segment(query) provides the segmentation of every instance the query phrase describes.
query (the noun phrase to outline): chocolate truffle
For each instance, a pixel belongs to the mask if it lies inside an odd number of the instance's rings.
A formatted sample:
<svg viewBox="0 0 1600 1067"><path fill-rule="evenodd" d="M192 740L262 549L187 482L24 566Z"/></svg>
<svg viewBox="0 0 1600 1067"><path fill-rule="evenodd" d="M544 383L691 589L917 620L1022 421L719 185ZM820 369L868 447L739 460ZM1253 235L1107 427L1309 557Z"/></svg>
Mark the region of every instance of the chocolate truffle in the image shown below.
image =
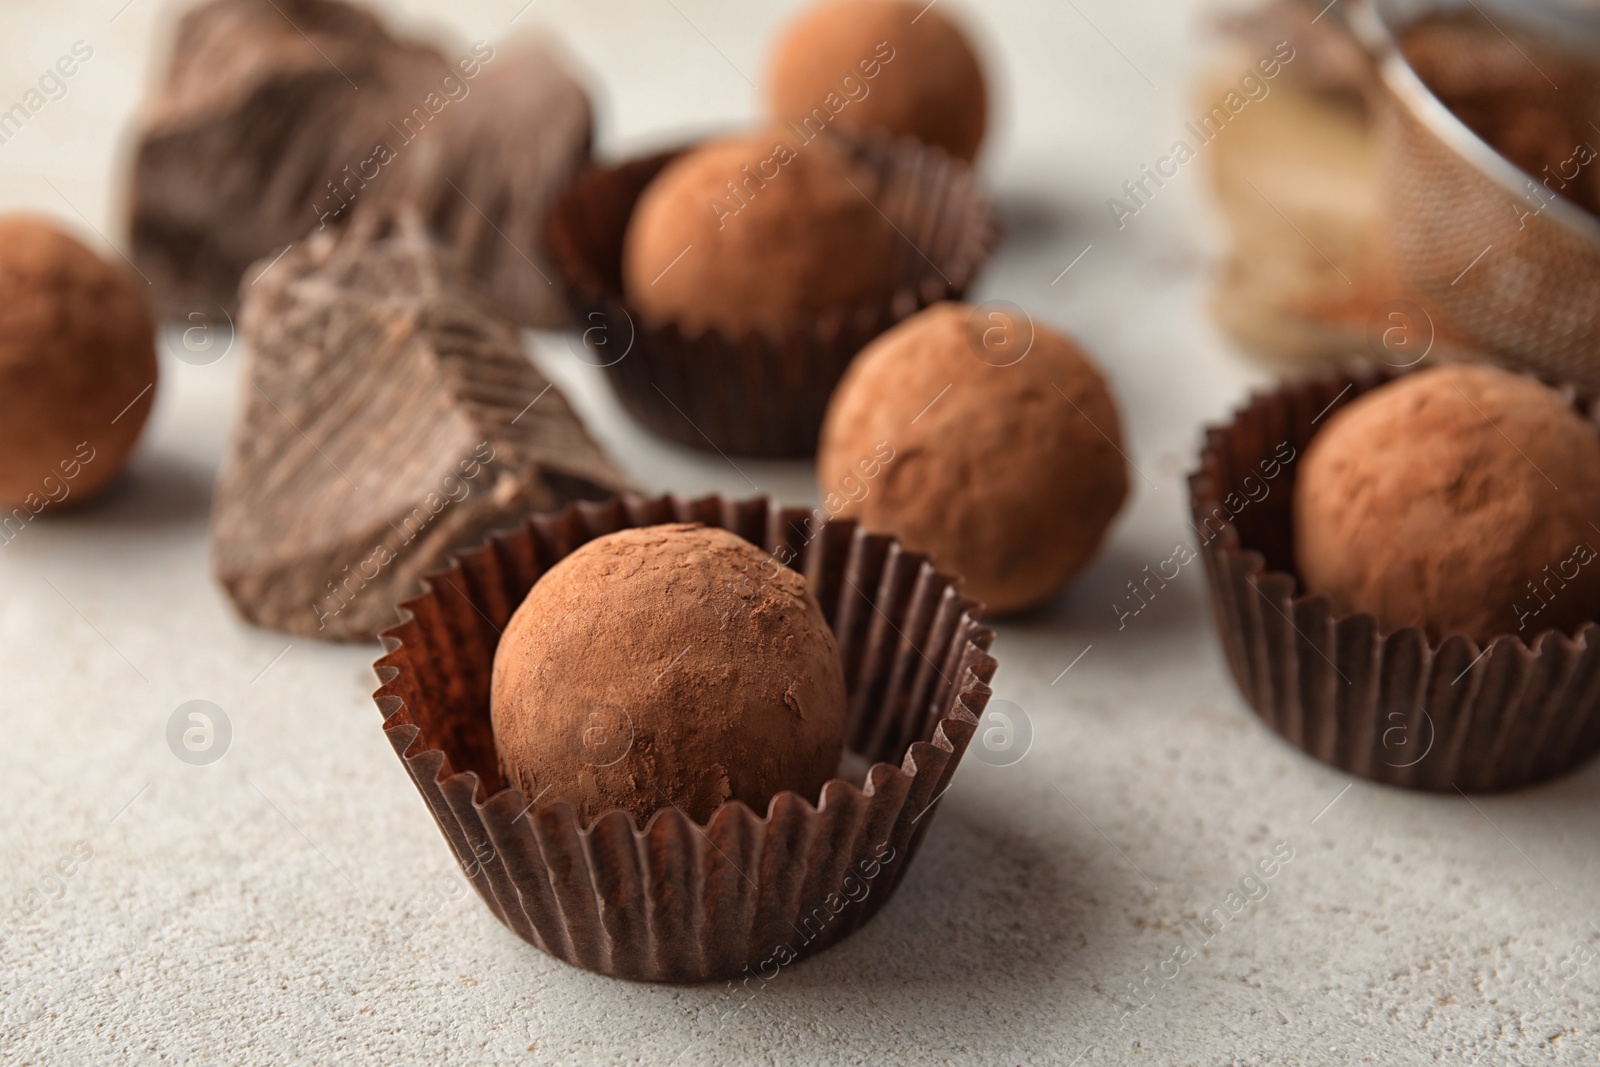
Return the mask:
<svg viewBox="0 0 1600 1067"><path fill-rule="evenodd" d="M641 827L662 807L676 806L697 822L705 822L724 801L741 800L763 817L774 794L792 789L814 804L840 764L845 726L845 688L832 632L802 577L731 532L690 523L625 530L596 539L566 557L539 580L510 620L495 654L491 700L493 727L504 776L531 800L565 798L586 822L616 807L631 813Z"/></svg>
<svg viewBox="0 0 1600 1067"><path fill-rule="evenodd" d="M776 336L805 325L824 312L886 302L904 271L903 243L873 201L880 183L872 172L850 160L824 137L807 142L780 128L713 142L690 151L666 167L646 188L629 223L624 246L624 281L627 298L653 326L674 322L691 337L713 328L738 337L753 330Z"/></svg>
<svg viewBox="0 0 1600 1067"><path fill-rule="evenodd" d="M817 470L825 511L860 518L869 529L896 534L910 549L931 553L941 567L965 577L964 591L1000 615L1041 603L1068 583L1091 560L1127 493L1127 478L1118 413L1100 370L1072 341L1019 315L945 302L924 310L883 335L857 357L830 402L822 431Z"/></svg>
<svg viewBox="0 0 1600 1067"><path fill-rule="evenodd" d="M987 97L982 70L970 42L942 10L917 0L838 0L816 6L796 20L780 38L771 61L767 92L773 116L813 135L822 129L857 131L878 128L918 138L970 163L976 156L985 133Z"/></svg>
<svg viewBox="0 0 1600 1067"><path fill-rule="evenodd" d="M108 262L45 220L23 216L0 216L0 506L6 513L6 540L17 532L13 520L43 511L44 507L85 500L106 486L122 468L151 409L157 372L153 323L136 281L119 265Z"/></svg>
<svg viewBox="0 0 1600 1067"><path fill-rule="evenodd" d="M1406 376L1352 401L1329 418L1306 450L1294 492L1295 554L1300 577L1310 592L1327 594L1337 613L1371 612L1385 632L1418 625L1435 641L1460 632L1481 643L1508 632L1530 637L1550 627L1569 632L1600 609L1600 534L1590 523L1600 518L1600 444L1595 429L1558 393L1535 380L1487 366L1462 365L1435 368Z"/></svg>

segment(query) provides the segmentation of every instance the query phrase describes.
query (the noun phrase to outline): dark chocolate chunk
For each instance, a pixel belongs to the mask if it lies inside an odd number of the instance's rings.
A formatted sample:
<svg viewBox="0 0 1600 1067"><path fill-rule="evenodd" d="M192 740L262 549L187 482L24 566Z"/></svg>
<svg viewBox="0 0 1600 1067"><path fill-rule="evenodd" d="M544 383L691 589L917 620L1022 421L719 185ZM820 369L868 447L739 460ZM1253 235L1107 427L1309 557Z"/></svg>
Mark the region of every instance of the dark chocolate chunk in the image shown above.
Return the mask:
<svg viewBox="0 0 1600 1067"><path fill-rule="evenodd" d="M180 19L167 72L143 110L129 192L134 260L154 284L153 303L164 313L198 300L232 308L244 269L314 233L347 223L354 211L404 198L416 201L437 236L461 256L462 266L503 314L526 326L564 325L567 314L538 238L548 204L589 156L592 116L587 96L548 46L532 39L497 48L482 41L448 55L430 44L395 38L366 10L334 0L210 0Z"/></svg>
<svg viewBox="0 0 1600 1067"><path fill-rule="evenodd" d="M420 576L442 564L447 552L477 543L489 529L513 525L530 512L555 509L575 499L600 499L625 488L625 480L585 431L563 396L528 362L513 328L465 291L449 257L429 238L416 212L359 212L346 232L318 234L275 262L258 262L244 285L240 326L251 358L243 408L215 494L212 534L217 575L242 615L254 623L289 633L332 639L367 639L397 620L394 604L418 592Z"/></svg>

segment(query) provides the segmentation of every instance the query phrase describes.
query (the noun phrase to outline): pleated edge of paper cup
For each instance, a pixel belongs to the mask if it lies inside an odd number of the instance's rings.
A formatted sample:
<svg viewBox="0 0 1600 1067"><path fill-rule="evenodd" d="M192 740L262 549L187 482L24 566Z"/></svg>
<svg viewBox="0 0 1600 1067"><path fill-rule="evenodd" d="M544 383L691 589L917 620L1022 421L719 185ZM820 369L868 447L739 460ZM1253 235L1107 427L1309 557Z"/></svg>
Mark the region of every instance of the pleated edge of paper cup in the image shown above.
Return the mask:
<svg viewBox="0 0 1600 1067"><path fill-rule="evenodd" d="M601 365L624 410L652 434L693 449L756 457L793 458L813 455L830 394L856 355L870 343L920 311L941 302L963 300L999 241L997 210L970 165L914 138L877 133L823 135L845 144L847 153L881 175L900 174L918 209L898 223L911 248L901 250L913 274L880 298L833 308L777 335L753 329L737 336L712 327L689 335L675 322L652 325L591 253L592 219L608 218L626 225L638 203L613 186L631 168L654 167L657 173L678 155L705 140L678 149L597 165L577 176L547 214L544 242L577 319L587 324L598 319L607 342L626 333L624 355ZM923 270L928 236L950 225L952 261ZM712 382L686 388L687 368L718 368Z"/></svg>
<svg viewBox="0 0 1600 1067"><path fill-rule="evenodd" d="M765 828L770 825L780 802L799 804L802 818L817 818L829 809L829 794L843 790L849 801L868 800L884 792L895 777L915 783L931 750L946 753L941 770L946 781L956 770L992 693L989 683L999 663L989 651L995 632L977 619L983 605L958 593L961 577L935 569L934 575L949 582L945 595L957 598L960 613L951 643L964 639L972 661L962 676L953 681L948 710L941 715L927 739L910 742L899 765L877 760L868 766L862 786L835 776L824 783L816 801L789 789L777 793L763 815L737 799L723 803L701 824L676 808L659 809L641 828L629 813L614 808L582 826L571 803L557 797L537 806L527 805L521 790L510 784L488 795L477 771L454 771L449 753L425 738L420 724L395 721L407 710L403 697L389 691L402 670L388 659L404 645L398 633L416 621L412 606L436 597L435 580L463 573L463 559L494 550L494 543L532 536L531 523L539 517L567 523L582 512L617 507L664 505L681 514L715 504L723 515L740 508L763 505L769 524L785 512L783 506L765 496L736 501L718 494L688 500L674 493L650 497L628 493L603 502L577 501L558 511L533 516L517 527L491 530L480 544L451 552L443 564L423 578L424 592L398 605L399 621L379 635L385 652L374 664L380 687L371 694L383 717L383 729L411 775L432 781L436 788L469 787L475 809L486 828L492 822L510 827L518 818L555 817L587 844L605 822L627 819L636 843L642 847L661 819L678 819L704 833L725 824L752 819ZM936 794L914 821L932 822L932 811L940 797ZM519 814L508 822L489 809L513 805ZM926 554L908 553L912 557L929 563ZM853 536L861 537L866 531L857 524Z"/></svg>
<svg viewBox="0 0 1600 1067"><path fill-rule="evenodd" d="M1421 648L1430 669L1452 645L1461 650L1469 662L1462 675L1475 690L1487 671L1491 648L1522 658L1529 678L1537 672L1539 659L1552 647L1576 657L1600 644L1600 621L1586 621L1571 634L1549 627L1525 638L1509 632L1482 644L1461 633L1436 641L1415 625L1385 632L1371 612L1335 613L1329 596L1305 592L1297 574L1269 567L1264 552L1246 545L1237 526L1229 518L1214 537L1199 548L1208 571L1207 595L1233 683L1250 711L1276 736L1311 759L1347 773L1356 773L1317 755L1308 744L1294 740L1266 717L1235 675L1229 649L1249 650L1251 642L1219 609L1217 583L1237 574L1292 622L1299 608L1312 605L1325 612L1334 635L1352 621L1370 630L1378 647L1377 673L1380 680L1389 669L1388 645L1408 639ZM1227 421L1204 425L1196 466L1187 477L1190 518L1196 522L1222 508L1222 497L1228 490L1217 484L1221 459L1216 440L1229 438L1248 416L1271 406L1287 407L1294 399L1322 390L1334 396L1317 422L1373 390L1426 367L1419 366L1400 369L1354 358L1325 366L1301 377L1280 381L1273 387L1252 390L1247 400L1235 407ZM1508 781L1493 775L1471 792L1492 792L1528 787L1569 772L1588 759L1584 757L1551 774ZM1572 394L1575 411L1594 425L1586 400L1576 388L1529 372L1501 368ZM1437 791L1386 777L1359 775L1366 781L1416 791ZM1332 708L1307 709L1308 717L1337 711ZM1310 444L1313 435L1293 442L1301 451ZM1282 661L1269 653L1256 659ZM1513 699L1523 698L1525 690L1514 694Z"/></svg>
<svg viewBox="0 0 1600 1067"><path fill-rule="evenodd" d="M830 345L854 323L898 323L923 308L942 301L962 299L998 245L1001 227L995 204L985 192L972 165L914 137L875 130L846 133L830 131L819 135L844 143L848 154L881 175L890 161L915 161L918 171L932 164L944 175L945 189L964 187L971 216L959 245L971 254L949 269L949 276L940 282L945 266L935 266L933 275L924 275L919 282L898 284L886 300L872 300L828 310L807 326L796 326L777 336L752 330L739 337L712 327L690 335L673 322L654 328L620 290L578 275L597 272L573 270L563 242L550 239L553 230L562 222L591 183L635 166L660 162L656 173L687 152L740 131L724 131L656 151L609 161L595 160L578 172L552 204L545 222L545 247L563 282L575 314L606 304L621 309L639 332L670 343L735 350L754 345L773 351L795 344ZM626 208L630 218L638 200Z"/></svg>

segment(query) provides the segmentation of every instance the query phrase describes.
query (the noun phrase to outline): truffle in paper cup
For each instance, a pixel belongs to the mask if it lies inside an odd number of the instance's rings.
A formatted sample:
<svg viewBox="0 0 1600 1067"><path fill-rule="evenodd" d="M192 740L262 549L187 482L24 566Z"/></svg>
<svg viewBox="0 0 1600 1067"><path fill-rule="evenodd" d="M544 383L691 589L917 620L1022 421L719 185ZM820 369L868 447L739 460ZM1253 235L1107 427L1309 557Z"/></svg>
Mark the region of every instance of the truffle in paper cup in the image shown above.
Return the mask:
<svg viewBox="0 0 1600 1067"><path fill-rule="evenodd" d="M498 535L428 580L425 594L401 606L409 617L383 636L388 652L375 664L382 684L375 695L389 737L471 882L495 916L519 936L556 957L600 973L639 980L685 982L727 978L785 965L837 942L877 912L904 876L988 700L993 632L974 620L980 605L957 594L956 580L935 570L926 558L844 520L812 525L810 512L767 502L627 498L600 505L580 504ZM830 779L816 798L782 791L761 814L738 802L724 803L703 826L671 808L658 811L642 829L620 810L601 815L584 829L570 804L559 798L528 798L501 779L489 715L491 669L498 635L539 576L578 546L618 529L674 522L700 522L733 530L806 575L837 639L848 695L845 767L866 767L859 775Z"/></svg>
<svg viewBox="0 0 1600 1067"><path fill-rule="evenodd" d="M650 431L681 444L739 455L785 457L813 456L827 399L852 358L868 341L921 308L964 295L996 240L995 216L969 168L935 148L883 135L850 137L823 134L880 178L875 204L904 237L895 268L900 280L887 300L832 311L805 327L777 336L754 332L736 338L715 329L689 337L676 325L652 326L623 296L622 264L624 241L635 206L652 179L687 148L588 170L580 175L553 208L546 227L546 246L563 274L585 345L583 358L603 368L623 406Z"/></svg>
<svg viewBox="0 0 1600 1067"><path fill-rule="evenodd" d="M1207 429L1197 468L1190 476L1191 511L1209 584L1215 619L1231 675L1256 714L1285 740L1314 758L1363 778L1401 787L1439 791L1500 791L1526 786L1566 772L1600 750L1600 625L1584 622L1572 635L1549 629L1525 639L1509 632L1481 646L1460 633L1434 642L1417 626L1383 632L1371 613L1335 614L1328 597L1301 593L1294 569L1293 493L1298 459L1331 412L1398 376L1393 370L1359 367L1281 386L1252 398L1228 424Z"/></svg>

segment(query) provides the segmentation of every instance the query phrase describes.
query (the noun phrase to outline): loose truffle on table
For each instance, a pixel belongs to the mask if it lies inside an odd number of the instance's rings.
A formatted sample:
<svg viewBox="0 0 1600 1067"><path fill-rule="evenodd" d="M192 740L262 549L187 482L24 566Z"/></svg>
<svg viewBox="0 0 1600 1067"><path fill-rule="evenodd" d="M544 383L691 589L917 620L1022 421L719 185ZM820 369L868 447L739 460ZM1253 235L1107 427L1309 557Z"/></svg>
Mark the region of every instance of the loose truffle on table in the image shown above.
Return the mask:
<svg viewBox="0 0 1600 1067"><path fill-rule="evenodd" d="M1460 632L1481 643L1503 634L1533 635L1550 627L1568 632L1600 612L1600 563L1594 559L1600 536L1590 523L1600 518L1600 438L1560 393L1524 376L1486 366L1461 365L1430 369L1401 378L1353 401L1330 417L1307 449L1294 491L1295 554L1299 575L1309 592L1329 595L1336 613L1371 612L1384 632L1418 625L1435 641Z"/></svg>
<svg viewBox="0 0 1600 1067"><path fill-rule="evenodd" d="M626 530L596 539L563 559L536 583L505 629L495 656L490 711L503 774L531 800L565 798L586 822L615 807L628 811L642 827L656 810L673 805L702 823L725 801L740 800L762 816L775 793L792 789L814 804L841 761L845 721L845 684L832 633L804 579L733 533L694 524L673 524Z"/></svg>
<svg viewBox="0 0 1600 1067"><path fill-rule="evenodd" d="M968 162L976 158L986 130L987 94L981 65L967 37L943 12L917 0L836 0L805 11L781 36L771 61L768 82L769 107L774 117L813 132L823 128L856 131L878 128L918 138Z"/></svg>
<svg viewBox="0 0 1600 1067"><path fill-rule="evenodd" d="M818 476L825 509L861 519L869 529L896 534L910 549L932 553L940 566L965 577L964 593L984 602L992 614L1010 613L1041 603L1069 583L1095 554L1128 489L1119 418L1109 388L1097 367L1070 339L1004 312L944 302L914 316L879 338L858 356L830 402L819 451Z"/></svg>
<svg viewBox="0 0 1600 1067"><path fill-rule="evenodd" d="M157 373L153 323L136 281L120 266L107 261L41 218L0 215L0 508L37 514L50 505L83 501L103 489L122 468L151 409ZM7 521L7 539L17 531Z"/></svg>
<svg viewBox="0 0 1600 1067"><path fill-rule="evenodd" d="M906 273L901 239L873 202L880 183L870 170L852 161L826 137L807 141L780 127L708 143L674 161L646 187L628 226L623 256L625 294L654 327L674 322L689 336L715 329L738 337L754 330L775 336L810 324L819 314L886 302Z"/></svg>

